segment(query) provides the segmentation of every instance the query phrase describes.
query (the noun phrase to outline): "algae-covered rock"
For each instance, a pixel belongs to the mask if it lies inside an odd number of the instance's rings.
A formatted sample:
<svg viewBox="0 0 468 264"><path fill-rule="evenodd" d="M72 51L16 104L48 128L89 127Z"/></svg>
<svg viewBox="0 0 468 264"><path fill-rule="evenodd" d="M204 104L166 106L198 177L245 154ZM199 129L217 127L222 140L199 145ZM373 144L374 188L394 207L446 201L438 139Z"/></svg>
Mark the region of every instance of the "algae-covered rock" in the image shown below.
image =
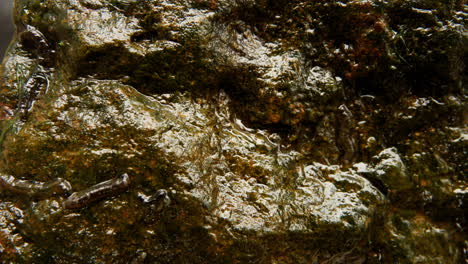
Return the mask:
<svg viewBox="0 0 468 264"><path fill-rule="evenodd" d="M450 227L443 224L439 224L433 223L423 215L412 212L403 212L402 215L398 214L393 215L386 224L386 230L383 231L389 244L396 248L392 253L391 258L395 261L406 263L456 263L459 261L458 256L460 256L459 248L463 244L452 243L451 241L456 240L460 241L460 233Z"/></svg>
<svg viewBox="0 0 468 264"><path fill-rule="evenodd" d="M462 1L229 1L47 0L17 0L14 13L18 32L3 63L0 96L0 259L7 263L405 263L461 263L466 257L466 106L464 93L466 45L465 23L466 8ZM59 184L60 192L47 190L52 183Z"/></svg>
<svg viewBox="0 0 468 264"><path fill-rule="evenodd" d="M369 178L374 181L374 184L381 186L385 194L389 191L400 191L409 189L415 186L409 176L405 165L398 153L396 147L391 148L385 149L372 158L371 166L365 163L358 163L354 165L358 172L364 173Z"/></svg>

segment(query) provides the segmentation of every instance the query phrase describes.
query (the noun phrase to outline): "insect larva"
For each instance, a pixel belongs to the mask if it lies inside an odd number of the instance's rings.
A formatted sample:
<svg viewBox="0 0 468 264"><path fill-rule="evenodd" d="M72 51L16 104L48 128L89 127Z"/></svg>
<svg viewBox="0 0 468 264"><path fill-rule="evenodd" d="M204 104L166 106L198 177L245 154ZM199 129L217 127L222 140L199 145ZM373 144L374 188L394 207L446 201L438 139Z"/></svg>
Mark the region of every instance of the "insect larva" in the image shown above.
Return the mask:
<svg viewBox="0 0 468 264"><path fill-rule="evenodd" d="M22 88L22 94L17 107L17 112L19 112L22 120L26 122L28 114L33 107L35 102L40 94L46 93L49 86L49 81L47 75L43 73L33 73L32 75L26 82Z"/></svg>
<svg viewBox="0 0 468 264"><path fill-rule="evenodd" d="M69 209L77 209L85 207L90 204L106 197L115 195L127 189L130 184L129 176L126 173L116 178L99 183L84 190L77 192L75 192L67 198L63 204L64 208Z"/></svg>
<svg viewBox="0 0 468 264"><path fill-rule="evenodd" d="M154 209L158 212L160 212L165 208L171 203L171 200L166 190L162 189L156 191L156 193L149 197L145 195L140 193L139 196L141 198L144 203L151 204Z"/></svg>
<svg viewBox="0 0 468 264"><path fill-rule="evenodd" d="M56 195L62 195L66 196L72 190L70 183L62 178L58 178L48 182L42 182L23 180L19 180L12 176L8 175L0 175L0 188L9 192L17 194L21 194L34 197L48 197Z"/></svg>

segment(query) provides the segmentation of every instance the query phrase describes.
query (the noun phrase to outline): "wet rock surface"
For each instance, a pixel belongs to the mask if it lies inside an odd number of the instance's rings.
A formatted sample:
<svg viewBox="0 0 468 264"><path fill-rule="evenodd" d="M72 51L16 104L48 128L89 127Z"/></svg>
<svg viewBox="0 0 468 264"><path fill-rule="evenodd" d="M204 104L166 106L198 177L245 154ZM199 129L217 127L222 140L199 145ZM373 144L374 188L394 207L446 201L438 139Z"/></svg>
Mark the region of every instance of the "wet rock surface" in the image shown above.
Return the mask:
<svg viewBox="0 0 468 264"><path fill-rule="evenodd" d="M11 185L0 185L0 259L7 263L28 262L57 263L463 263L467 258L466 213L467 197L465 60L467 43L465 24L468 10L463 1L215 1L134 1L78 0L56 1L16 0L15 19L18 33L3 62L0 92L0 174L5 178L29 183L20 187L41 186L59 178L71 186L76 194L34 196L11 192ZM65 205L77 197L91 201L72 208ZM124 181L116 176L127 175Z"/></svg>

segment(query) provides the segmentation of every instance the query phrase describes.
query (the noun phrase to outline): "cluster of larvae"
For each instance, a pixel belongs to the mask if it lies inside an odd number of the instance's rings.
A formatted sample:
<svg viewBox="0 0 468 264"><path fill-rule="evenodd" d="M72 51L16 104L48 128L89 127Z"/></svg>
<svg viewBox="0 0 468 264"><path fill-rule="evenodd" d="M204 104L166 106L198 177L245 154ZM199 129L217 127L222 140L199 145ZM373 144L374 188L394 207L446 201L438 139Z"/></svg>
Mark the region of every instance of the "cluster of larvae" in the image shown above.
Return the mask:
<svg viewBox="0 0 468 264"><path fill-rule="evenodd" d="M72 189L71 184L67 181L61 178L58 178L48 182L40 182L16 179L15 177L7 175L0 175L0 190L35 198L42 199L53 196L62 196L66 198L62 205L66 209L79 209L87 206L92 203L108 197L114 196L127 190L130 185L130 177L125 173L117 177L100 183L99 183L81 191L71 193ZM155 202L160 203L165 207L170 201L167 192L164 190L158 190L155 194L147 199L143 199L143 202L147 203L151 203Z"/></svg>

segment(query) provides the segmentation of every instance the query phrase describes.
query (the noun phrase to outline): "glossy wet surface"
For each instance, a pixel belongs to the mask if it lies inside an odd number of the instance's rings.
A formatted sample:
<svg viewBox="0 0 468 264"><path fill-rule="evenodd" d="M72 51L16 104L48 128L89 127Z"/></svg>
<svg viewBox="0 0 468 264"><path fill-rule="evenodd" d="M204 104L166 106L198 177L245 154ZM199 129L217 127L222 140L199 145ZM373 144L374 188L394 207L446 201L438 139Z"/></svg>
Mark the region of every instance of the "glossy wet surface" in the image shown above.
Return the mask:
<svg viewBox="0 0 468 264"><path fill-rule="evenodd" d="M5 62L0 97L1 146L0 173L14 177L5 190L45 184L60 178L70 183L75 194L44 196L32 199L12 191L1 192L3 221L0 254L7 261L122 263L325 263L457 263L465 257L466 157L465 98L463 94L464 64L457 58L466 53L466 36L461 34L467 9L462 3L442 4L438 2L288 1L162 1L141 3L132 1L90 1L40 2L17 1L24 8L16 10L25 27Z"/></svg>

